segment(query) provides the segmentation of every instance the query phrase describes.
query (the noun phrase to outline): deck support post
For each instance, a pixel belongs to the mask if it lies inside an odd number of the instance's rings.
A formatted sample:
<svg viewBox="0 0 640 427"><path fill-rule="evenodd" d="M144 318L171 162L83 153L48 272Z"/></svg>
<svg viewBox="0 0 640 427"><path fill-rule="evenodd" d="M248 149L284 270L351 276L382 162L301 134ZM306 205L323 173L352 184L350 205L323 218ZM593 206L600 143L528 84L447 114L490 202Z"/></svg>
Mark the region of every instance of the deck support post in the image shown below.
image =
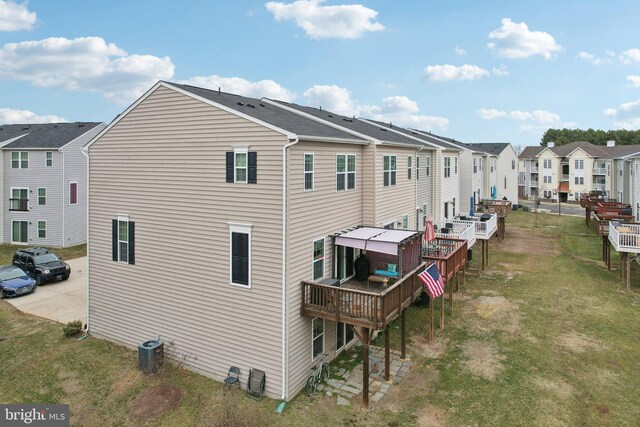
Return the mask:
<svg viewBox="0 0 640 427"><path fill-rule="evenodd" d="M406 308L401 311L401 358L404 359L406 358L406 325L405 314Z"/></svg>
<svg viewBox="0 0 640 427"><path fill-rule="evenodd" d="M443 292L440 297L441 304L440 305L440 329L444 329L445 326L444 319L445 302L444 297L444 292Z"/></svg>
<svg viewBox="0 0 640 427"><path fill-rule="evenodd" d="M608 239L607 240L607 265L609 272L611 269L611 245Z"/></svg>
<svg viewBox="0 0 640 427"><path fill-rule="evenodd" d="M630 288L630 283L631 265L632 259L630 255L627 252L626 257L626 281L627 289L629 292Z"/></svg>
<svg viewBox="0 0 640 427"><path fill-rule="evenodd" d="M430 297L429 304L429 325L428 338L428 342L431 343L433 342L434 332L434 308L435 302L434 298Z"/></svg>
<svg viewBox="0 0 640 427"><path fill-rule="evenodd" d="M363 327L362 332L362 338L363 346L362 350L363 364L363 404L366 409L370 408L369 407L369 350L370 332L369 328Z"/></svg>
<svg viewBox="0 0 640 427"><path fill-rule="evenodd" d="M452 277L451 280L449 280L447 281L449 285L449 305L450 315L453 315L453 295L454 281L454 277Z"/></svg>
<svg viewBox="0 0 640 427"><path fill-rule="evenodd" d="M488 266L489 262L489 242L487 239L486 244L486 248L485 246L486 254L486 259L485 266L489 267Z"/></svg>
<svg viewBox="0 0 640 427"><path fill-rule="evenodd" d="M385 336L384 344L385 346L385 356L384 354L385 360L385 381L389 381L390 377L390 341L389 337L390 331L390 327L388 323L385 327L385 332L384 330Z"/></svg>

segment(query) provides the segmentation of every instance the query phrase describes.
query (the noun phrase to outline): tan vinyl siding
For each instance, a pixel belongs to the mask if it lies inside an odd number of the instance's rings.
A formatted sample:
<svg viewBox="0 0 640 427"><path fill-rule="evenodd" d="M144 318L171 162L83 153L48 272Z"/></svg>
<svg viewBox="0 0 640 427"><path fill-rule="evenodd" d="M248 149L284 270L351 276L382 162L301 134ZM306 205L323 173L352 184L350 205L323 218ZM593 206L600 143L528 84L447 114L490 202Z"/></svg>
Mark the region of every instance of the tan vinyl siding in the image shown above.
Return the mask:
<svg viewBox="0 0 640 427"><path fill-rule="evenodd" d="M218 379L224 378L231 364L239 367L244 388L250 367L266 371L266 392L277 399L282 395L281 338L282 147L287 141L283 135L161 86L90 147L89 314L91 333L132 347L158 335L168 345L167 352L189 368ZM229 222L251 224L251 289L231 286L229 282L230 236ZM225 183L225 152L248 145L250 151L257 151L257 185ZM111 221L120 214L127 214L135 224L135 266L111 261Z"/></svg>
<svg viewBox="0 0 640 427"><path fill-rule="evenodd" d="M407 176L408 156L413 157L412 166L415 166L416 149L400 147L384 146L382 145L377 147L376 156L377 161L376 176L376 208L375 226L382 226L391 220L396 220L395 228L401 228L398 223L406 213L409 217L409 229L415 229L416 209L416 191L415 170L412 174L412 178L410 181ZM387 155L395 155L397 160L397 177L395 186L384 187L383 176L383 157Z"/></svg>
<svg viewBox="0 0 640 427"><path fill-rule="evenodd" d="M310 368L319 362L312 362L311 318L300 314L301 294L300 281L313 279L312 260L313 240L324 238L325 250L324 277L333 277L333 256L330 235L349 227L361 225L363 220L362 202L363 198L363 147L359 145L301 142L288 149L288 189L287 258L288 364L288 398L293 397L303 386L310 373ZM356 190L336 191L336 155L338 154L356 154ZM304 153L314 153L314 191L304 191ZM332 354L335 349L335 323L326 321L325 326L325 352Z"/></svg>

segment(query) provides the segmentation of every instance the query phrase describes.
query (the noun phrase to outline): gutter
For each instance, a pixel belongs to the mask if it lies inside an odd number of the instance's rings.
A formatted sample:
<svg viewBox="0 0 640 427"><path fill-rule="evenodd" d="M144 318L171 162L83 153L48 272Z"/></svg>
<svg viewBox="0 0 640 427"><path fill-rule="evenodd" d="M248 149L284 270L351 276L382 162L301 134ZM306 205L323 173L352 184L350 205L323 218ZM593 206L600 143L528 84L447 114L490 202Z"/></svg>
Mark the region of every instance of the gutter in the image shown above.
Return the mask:
<svg viewBox="0 0 640 427"><path fill-rule="evenodd" d="M86 217L86 229L87 237L86 235L87 249L87 292L86 313L85 330L88 334L89 330L89 318L90 320L89 311L90 289L90 265L89 258L90 254L89 223L89 197L90 193L89 188L89 169L90 161L89 163L88 145L84 145L81 149L82 154L87 158L86 181L87 190Z"/></svg>
<svg viewBox="0 0 640 427"><path fill-rule="evenodd" d="M282 187L282 276L282 293L281 302L282 306L281 345L282 360L281 364L282 374L282 400L286 400L287 394L286 348L286 291L286 253L287 199L287 177L288 173L287 156L287 149L292 146L298 143L300 139L297 135L287 144L283 146L282 153L283 168Z"/></svg>

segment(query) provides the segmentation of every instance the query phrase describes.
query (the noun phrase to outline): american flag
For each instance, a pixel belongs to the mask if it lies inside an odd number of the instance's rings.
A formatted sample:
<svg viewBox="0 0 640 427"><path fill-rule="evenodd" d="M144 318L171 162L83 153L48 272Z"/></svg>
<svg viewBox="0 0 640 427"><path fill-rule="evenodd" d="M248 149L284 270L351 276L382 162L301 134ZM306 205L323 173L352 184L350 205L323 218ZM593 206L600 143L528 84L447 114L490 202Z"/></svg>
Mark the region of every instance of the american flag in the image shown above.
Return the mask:
<svg viewBox="0 0 640 427"><path fill-rule="evenodd" d="M422 272L417 277L424 283L431 298L437 297L443 294L444 288L443 280L437 267L435 263L433 263Z"/></svg>

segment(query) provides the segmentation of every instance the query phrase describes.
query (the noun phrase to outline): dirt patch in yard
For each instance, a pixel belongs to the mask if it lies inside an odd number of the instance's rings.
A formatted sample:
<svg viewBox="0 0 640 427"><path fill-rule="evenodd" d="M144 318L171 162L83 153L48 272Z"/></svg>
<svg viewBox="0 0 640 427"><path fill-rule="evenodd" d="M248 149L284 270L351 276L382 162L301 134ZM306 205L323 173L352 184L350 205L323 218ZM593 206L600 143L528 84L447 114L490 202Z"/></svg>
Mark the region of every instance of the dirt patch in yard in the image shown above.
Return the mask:
<svg viewBox="0 0 640 427"><path fill-rule="evenodd" d="M470 340L465 342L461 346L464 358L462 365L468 369L473 376L493 381L498 374L502 372L504 368L502 362L507 358L503 355L499 354L495 344L491 342L476 340Z"/></svg>
<svg viewBox="0 0 640 427"><path fill-rule="evenodd" d="M537 254L547 256L552 255L556 255L560 253L559 244L559 235L555 236L546 236L539 233L533 233L529 230L514 227L510 228L508 246L508 252L522 254Z"/></svg>
<svg viewBox="0 0 640 427"><path fill-rule="evenodd" d="M605 348L605 346L599 342L583 334L572 331L559 337L558 342L562 347L574 353L583 353L590 350L601 350Z"/></svg>
<svg viewBox="0 0 640 427"><path fill-rule="evenodd" d="M442 408L432 405L427 405L427 407L423 408L418 411L418 416L417 425L421 427L443 427L447 425L446 420L445 412Z"/></svg>
<svg viewBox="0 0 640 427"><path fill-rule="evenodd" d="M185 394L183 390L168 384L161 384L142 391L133 401L131 409L134 417L140 419L151 419L163 414L176 408Z"/></svg>
<svg viewBox="0 0 640 427"><path fill-rule="evenodd" d="M529 332L524 329L522 322L522 316L517 305L511 302L504 297L499 295L492 294L479 296L474 300L471 301L462 307L463 314L467 321L469 331L476 335L484 336L488 336L497 331L505 333L507 338L511 338L516 339L523 338L531 342L536 340Z"/></svg>
<svg viewBox="0 0 640 427"><path fill-rule="evenodd" d="M409 350L411 353L426 357L430 359L439 359L445 355L448 341L447 337L443 335L436 336L431 344L428 343L428 338L422 335L415 335L411 338L411 342L409 345Z"/></svg>
<svg viewBox="0 0 640 427"><path fill-rule="evenodd" d="M567 383L560 380L550 380L545 378L539 377L535 377L532 381L537 387L543 390L552 393L556 397L562 399L568 399L573 394L573 390L572 386Z"/></svg>

